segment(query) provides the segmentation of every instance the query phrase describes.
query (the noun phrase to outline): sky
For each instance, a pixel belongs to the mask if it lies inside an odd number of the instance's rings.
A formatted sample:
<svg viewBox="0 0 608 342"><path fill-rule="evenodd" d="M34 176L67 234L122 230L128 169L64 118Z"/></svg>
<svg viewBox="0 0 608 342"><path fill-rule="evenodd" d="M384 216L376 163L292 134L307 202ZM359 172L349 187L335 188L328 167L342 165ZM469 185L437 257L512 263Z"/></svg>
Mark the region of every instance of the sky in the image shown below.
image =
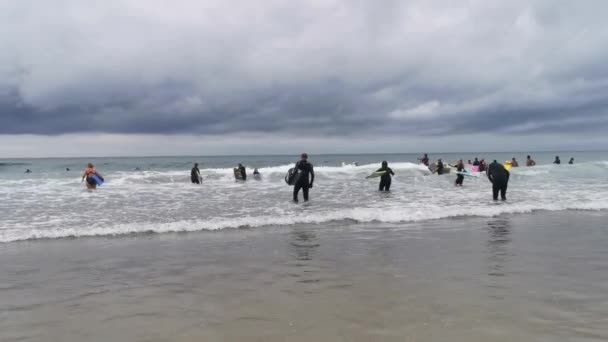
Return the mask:
<svg viewBox="0 0 608 342"><path fill-rule="evenodd" d="M608 26L605 19L607 0L496 1L390 0L382 1L322 0L281 1L171 0L108 0L0 1L0 157L91 156L118 155L171 155L299 153L418 152L577 150L608 149Z"/></svg>

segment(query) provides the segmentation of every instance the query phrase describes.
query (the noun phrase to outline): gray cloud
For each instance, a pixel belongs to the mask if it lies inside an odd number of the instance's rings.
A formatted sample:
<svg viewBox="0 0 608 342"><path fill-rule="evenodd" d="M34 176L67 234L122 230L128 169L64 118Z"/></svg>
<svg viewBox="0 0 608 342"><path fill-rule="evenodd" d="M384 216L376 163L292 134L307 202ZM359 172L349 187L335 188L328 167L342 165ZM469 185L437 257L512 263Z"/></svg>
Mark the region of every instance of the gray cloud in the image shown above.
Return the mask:
<svg viewBox="0 0 608 342"><path fill-rule="evenodd" d="M0 42L0 134L28 134L51 135L83 132L161 134L230 134L244 132L267 134L308 132L317 136L388 135L461 135L494 132L505 134L565 133L596 134L606 127L608 119L608 29L604 18L608 5L605 1L520 1L500 2L474 1L464 4L438 0L361 2L343 1L257 1L253 2L199 1L149 1L142 7L141 2L119 0L96 4L84 1L58 0L44 5L37 1L0 2L2 27Z"/></svg>

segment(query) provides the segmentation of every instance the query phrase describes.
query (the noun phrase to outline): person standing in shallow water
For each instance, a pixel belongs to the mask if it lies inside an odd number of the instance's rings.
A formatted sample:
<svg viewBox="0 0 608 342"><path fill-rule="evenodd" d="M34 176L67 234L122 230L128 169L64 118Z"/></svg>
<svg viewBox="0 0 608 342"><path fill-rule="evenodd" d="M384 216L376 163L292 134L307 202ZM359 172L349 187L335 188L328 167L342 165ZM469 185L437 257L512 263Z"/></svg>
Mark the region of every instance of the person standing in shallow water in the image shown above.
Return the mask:
<svg viewBox="0 0 608 342"><path fill-rule="evenodd" d="M493 199L497 201L499 192L503 201L506 200L506 195L507 187L510 175L509 171L506 170L503 165L494 160L488 167L487 176L491 182L493 186Z"/></svg>
<svg viewBox="0 0 608 342"><path fill-rule="evenodd" d="M305 153L301 153L301 159L295 165L295 172L299 173L298 179L294 185L293 194L293 201L297 203L298 201L298 195L301 188L303 193L303 197L305 202L309 200L309 189L313 187L314 177L314 172L313 165L308 162L308 155Z"/></svg>
<svg viewBox="0 0 608 342"><path fill-rule="evenodd" d="M464 175L460 174L457 174L457 177L455 181L455 186L461 186L463 185ZM457 162L456 169L457 167L457 172L464 172L465 169L464 166L462 159L461 159Z"/></svg>
<svg viewBox="0 0 608 342"><path fill-rule="evenodd" d="M570 165L574 164L574 159L575 158L571 157L568 164Z"/></svg>
<svg viewBox="0 0 608 342"><path fill-rule="evenodd" d="M560 160L559 156L556 156L554 161L553 164L557 164L557 165L561 164L561 160Z"/></svg>
<svg viewBox="0 0 608 342"><path fill-rule="evenodd" d="M84 171L81 182L86 180L86 183L87 189L91 190L96 189L97 183L93 177L94 175L98 174L96 169L92 163L88 163L88 164Z"/></svg>
<svg viewBox="0 0 608 342"><path fill-rule="evenodd" d="M383 161L382 164L381 168L376 171L377 172L385 172L381 177L379 187L379 191L390 191L391 181L391 175L395 175L392 169L388 167L388 165L387 161Z"/></svg>
<svg viewBox="0 0 608 342"><path fill-rule="evenodd" d="M527 156L526 165L527 167L531 167L536 165L536 163L533 159L532 160L530 155Z"/></svg>
<svg viewBox="0 0 608 342"><path fill-rule="evenodd" d="M195 163L193 168L191 170L191 182L194 184L200 184L202 179L199 168L198 167L198 163Z"/></svg>

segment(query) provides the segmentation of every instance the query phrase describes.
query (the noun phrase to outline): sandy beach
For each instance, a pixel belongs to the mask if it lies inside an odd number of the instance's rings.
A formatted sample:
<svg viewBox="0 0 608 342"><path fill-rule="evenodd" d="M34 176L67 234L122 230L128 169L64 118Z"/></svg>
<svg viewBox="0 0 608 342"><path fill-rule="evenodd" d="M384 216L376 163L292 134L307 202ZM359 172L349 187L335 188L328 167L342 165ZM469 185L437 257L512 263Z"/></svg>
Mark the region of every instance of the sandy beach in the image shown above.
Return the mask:
<svg viewBox="0 0 608 342"><path fill-rule="evenodd" d="M406 224L329 224L168 234L141 234L129 236L27 241L0 245L0 330L4 341L411 341L602 341L608 339L608 251L608 235L605 230L606 211L565 211L485 218L446 219Z"/></svg>

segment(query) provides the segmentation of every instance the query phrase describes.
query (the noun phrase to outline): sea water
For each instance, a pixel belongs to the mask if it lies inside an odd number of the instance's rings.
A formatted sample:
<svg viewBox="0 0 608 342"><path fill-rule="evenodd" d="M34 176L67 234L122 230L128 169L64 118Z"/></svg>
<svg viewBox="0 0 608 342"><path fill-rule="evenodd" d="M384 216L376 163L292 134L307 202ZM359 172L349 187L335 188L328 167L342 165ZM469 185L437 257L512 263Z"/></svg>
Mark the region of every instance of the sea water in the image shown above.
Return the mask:
<svg viewBox="0 0 608 342"><path fill-rule="evenodd" d="M298 161L298 156L151 157L123 158L20 159L0 160L0 242L10 242L19 240L142 233L151 232L155 233L316 224L345 221L362 223L375 222L397 223L467 216L489 217L504 214L525 213L538 210L608 210L608 152L553 152L548 153L530 153L539 165L529 168L524 166L527 153L474 153L430 154L430 159L443 158L444 162L453 163L458 159L484 158L488 163L495 159L501 162L516 157L522 167L512 170L506 202L492 202L490 182L484 177L466 177L462 188L454 186L455 174L433 175L411 154L311 155L309 160L314 164L316 177L310 203L292 203L292 188L285 184L284 175ZM384 159L395 172L390 193L378 192L378 179L364 179L379 167ZM87 191L81 181L82 169L91 161L107 182L95 191ZM246 166L249 177L246 182L236 182L231 169L241 162ZM203 180L202 185L190 184L190 170L194 162L199 163ZM253 168L259 168L262 180L253 180ZM555 154L561 156L562 165L552 165ZM575 158L575 165L567 165L571 156Z"/></svg>

